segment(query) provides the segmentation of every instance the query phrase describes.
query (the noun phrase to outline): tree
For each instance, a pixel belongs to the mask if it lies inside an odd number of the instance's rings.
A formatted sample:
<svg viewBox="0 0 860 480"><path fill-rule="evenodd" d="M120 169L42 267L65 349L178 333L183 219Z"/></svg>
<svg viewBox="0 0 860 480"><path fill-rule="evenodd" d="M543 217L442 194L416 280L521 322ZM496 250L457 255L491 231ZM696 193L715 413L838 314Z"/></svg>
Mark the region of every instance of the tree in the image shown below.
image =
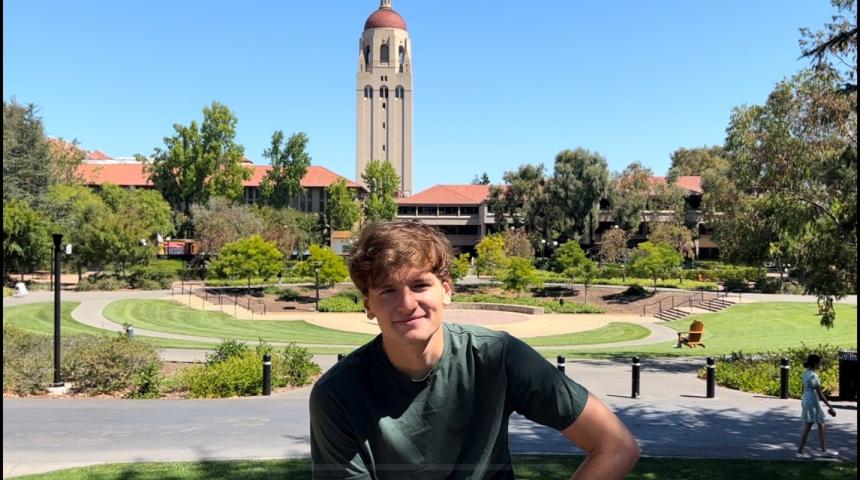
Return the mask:
<svg viewBox="0 0 860 480"><path fill-rule="evenodd" d="M188 126L174 124L175 135L164 138L165 149L156 148L151 161L139 155L138 160L142 161L151 181L162 194L176 214L180 211L189 217L192 204L205 204L212 196L223 196L235 200L243 197L242 181L251 178L251 171L242 165L244 148L235 142L237 118L229 108L217 102L213 102L210 106L203 108L203 123L200 127L195 120ZM190 225L182 225L180 233L191 236ZM175 222L181 217L174 215Z"/></svg>
<svg viewBox="0 0 860 480"><path fill-rule="evenodd" d="M61 139L48 139L49 146L51 170L51 177L52 183L57 183L70 185L81 183L81 178L78 172L78 168L86 157L86 153L78 147L76 141L68 142Z"/></svg>
<svg viewBox="0 0 860 480"><path fill-rule="evenodd" d="M695 254L695 246L691 230L682 225L670 223L658 223L652 230L649 236L649 240L653 243L663 243L668 244L685 258L693 258Z"/></svg>
<svg viewBox="0 0 860 480"><path fill-rule="evenodd" d="M530 285L541 285L542 283L539 277L536 275L534 267L530 260L518 257L514 257L510 259L508 269L503 279L503 285L505 290L514 291L519 295L523 291L527 290Z"/></svg>
<svg viewBox="0 0 860 480"><path fill-rule="evenodd" d="M530 261L534 260L535 252L526 233L522 229L518 230L512 230L508 230L503 233L504 239L504 248L505 254L509 257L517 257L524 258Z"/></svg>
<svg viewBox="0 0 860 480"><path fill-rule="evenodd" d="M488 208L495 214L495 231L504 231L509 221L516 227L525 225L527 221L525 213L529 208L532 199L542 191L545 182L543 165L537 165L523 164L515 171L504 172L503 179L505 183L505 187L491 187Z"/></svg>
<svg viewBox="0 0 860 480"><path fill-rule="evenodd" d="M477 174L474 178L471 183L474 185L488 185L491 183L488 175L487 172L483 172L483 174L479 176Z"/></svg>
<svg viewBox="0 0 860 480"><path fill-rule="evenodd" d="M319 278L320 284L328 284L331 288L338 282L346 281L349 277L349 273L346 263L343 258L339 256L330 248L321 246L317 244L312 244L309 249L310 251L310 259L307 263L311 265L315 263L320 267ZM308 273L313 274L312 270Z"/></svg>
<svg viewBox="0 0 860 480"><path fill-rule="evenodd" d="M217 260L213 262L210 268L217 275L225 277L246 277L248 281L248 288L251 288L251 279L255 276L266 279L281 272L283 267L283 256L273 242L267 242L259 235L254 235L250 237L224 245Z"/></svg>
<svg viewBox="0 0 860 480"><path fill-rule="evenodd" d="M559 246L554 255L554 263L555 271L562 274L569 279L572 285L577 277L579 267L583 264L588 261L584 251L576 240L570 240Z"/></svg>
<svg viewBox="0 0 860 480"><path fill-rule="evenodd" d="M452 263L450 274L452 282L456 283L459 280L465 277L468 273L470 266L470 256L468 252L461 253Z"/></svg>
<svg viewBox="0 0 860 480"><path fill-rule="evenodd" d="M327 196L327 201L325 214L329 225L335 230L352 230L359 219L361 214L361 208L359 204L356 200L354 192L350 190L344 179L339 179L337 182L333 183L326 188Z"/></svg>
<svg viewBox="0 0 860 480"><path fill-rule="evenodd" d="M625 168L623 172L617 176L611 195L611 213L615 223L621 228L629 232L637 231L643 219L643 214L647 206L651 190L651 181L652 171L638 162L633 162Z"/></svg>
<svg viewBox="0 0 860 480"><path fill-rule="evenodd" d="M218 255L225 245L251 236L264 230L264 224L257 212L251 205L234 203L229 198L212 196L206 203L193 205L190 210L196 238L200 242L201 252L210 255Z"/></svg>
<svg viewBox="0 0 860 480"><path fill-rule="evenodd" d="M702 176L708 171L714 169L723 170L727 165L725 158L725 152L722 146L704 146L688 149L683 147L678 149L671 154L671 164L667 176L667 182L674 184L679 176Z"/></svg>
<svg viewBox="0 0 860 480"><path fill-rule="evenodd" d="M654 292L657 292L657 280L663 278L669 278L681 264L682 260L681 254L674 250L671 245L664 243L660 243L644 242L635 249L632 255L630 269L634 274L653 279Z"/></svg>
<svg viewBox="0 0 860 480"><path fill-rule="evenodd" d="M745 255L758 263L768 259L771 250L770 245L776 238L780 245L778 250L786 253L785 261L796 266L805 289L827 302L854 292L857 280L857 152L856 148L857 116L857 94L843 92L843 79L836 71L824 68L817 70L806 70L778 84L764 105L738 108L733 113L727 133L726 148L730 155L731 167L722 183L718 180L713 183L723 188L713 208L727 210L714 224L716 241L753 239L752 254ZM832 326L832 315L822 316L822 326Z"/></svg>
<svg viewBox="0 0 860 480"><path fill-rule="evenodd" d="M13 97L11 103L3 102L3 195L4 202L14 199L24 200L28 205L34 205L46 192L51 182L52 169L50 161L51 155L41 118L37 114L37 108L34 104L22 105L17 103Z"/></svg>
<svg viewBox="0 0 860 480"><path fill-rule="evenodd" d="M603 233L599 247L598 257L604 261L611 262L617 262L625 258L628 254L629 250L627 244L630 237L629 233L619 228L612 228Z"/></svg>
<svg viewBox="0 0 860 480"><path fill-rule="evenodd" d="M832 4L841 12L848 13L833 16L833 22L825 25L826 31L813 32L807 28L802 28L800 44L802 51L802 57L811 58L814 66L817 70L842 68L841 76L844 82L840 92L847 94L857 93L857 22L856 0L831 0Z"/></svg>
<svg viewBox="0 0 860 480"><path fill-rule="evenodd" d="M375 160L368 163L364 172L362 178L369 191L369 195L365 202L364 213L366 221L370 222L394 220L397 212L397 204L395 200L400 180L394 168L389 162Z"/></svg>
<svg viewBox="0 0 860 480"><path fill-rule="evenodd" d="M275 242L281 252L289 259L295 252L304 252L308 245L321 242L321 238L317 229L319 215L288 208L279 209L268 206L259 206L252 209L253 214L262 222L261 235L265 240Z"/></svg>
<svg viewBox="0 0 860 480"><path fill-rule="evenodd" d="M649 224L649 228L653 228L653 225L663 222L678 223L684 223L686 215L686 191L677 185L666 183L656 183L653 188L648 201L648 209L650 213Z"/></svg>
<svg viewBox="0 0 860 480"><path fill-rule="evenodd" d="M584 288L584 303L587 304L587 299L588 289L593 283L599 272L597 267L593 261L587 258L575 269L574 275L581 280Z"/></svg>
<svg viewBox="0 0 860 480"><path fill-rule="evenodd" d="M495 278L495 270L505 267L508 263L508 259L505 254L504 247L504 236L501 234L492 234L485 237L480 241L476 247L476 252L478 256L476 263L479 271L489 271L491 279L491 286Z"/></svg>
<svg viewBox="0 0 860 480"><path fill-rule="evenodd" d="M306 134L302 132L292 134L282 148L284 133L279 129L273 133L270 148L264 151L263 156L271 161L271 168L262 179L260 186L261 195L265 203L277 208L288 207L293 199L297 198L302 191L301 181L311 163L311 158L305 150L309 140Z"/></svg>
<svg viewBox="0 0 860 480"><path fill-rule="evenodd" d="M33 209L23 200L12 199L4 203L3 222L3 262L4 270L3 275L5 279L9 267L14 265L16 272L20 274L23 281L23 274L33 270L38 267L49 263L51 257L52 241L50 223L38 212Z"/></svg>
<svg viewBox="0 0 860 480"><path fill-rule="evenodd" d="M585 236L587 242L591 242L593 229L595 228L600 199L605 198L609 185L609 175L606 159L600 155L581 148L574 150L564 150L556 156L552 182L548 187L551 200L561 215L559 230L569 238L573 238L579 235Z"/></svg>
<svg viewBox="0 0 860 480"><path fill-rule="evenodd" d="M43 208L60 233L64 235L64 241L74 245L74 254L66 260L77 272L80 281L84 271L92 269L101 270L110 262L105 248L101 241L104 218L112 215L112 211L100 196L87 187L68 185L52 185L46 195ZM172 225L171 231L161 232L166 235L172 233Z"/></svg>

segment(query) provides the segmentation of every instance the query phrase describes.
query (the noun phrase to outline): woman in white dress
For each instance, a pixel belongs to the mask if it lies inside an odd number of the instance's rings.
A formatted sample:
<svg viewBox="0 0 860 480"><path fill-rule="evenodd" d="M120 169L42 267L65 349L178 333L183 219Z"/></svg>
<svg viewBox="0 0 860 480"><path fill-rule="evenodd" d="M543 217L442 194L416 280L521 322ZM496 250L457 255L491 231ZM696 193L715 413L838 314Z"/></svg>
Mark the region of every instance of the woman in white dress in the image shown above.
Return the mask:
<svg viewBox="0 0 860 480"><path fill-rule="evenodd" d="M837 414L821 391L819 378L816 372L821 366L821 357L811 353L804 364L805 370L802 375L802 382L803 390L801 399L802 413L804 424L799 446L795 457L800 458L811 458L811 456L803 451L813 424L818 424L819 436L822 456L834 457L839 454L836 450L827 450L824 423L824 413L819 403L819 399L827 405L829 415L835 417Z"/></svg>

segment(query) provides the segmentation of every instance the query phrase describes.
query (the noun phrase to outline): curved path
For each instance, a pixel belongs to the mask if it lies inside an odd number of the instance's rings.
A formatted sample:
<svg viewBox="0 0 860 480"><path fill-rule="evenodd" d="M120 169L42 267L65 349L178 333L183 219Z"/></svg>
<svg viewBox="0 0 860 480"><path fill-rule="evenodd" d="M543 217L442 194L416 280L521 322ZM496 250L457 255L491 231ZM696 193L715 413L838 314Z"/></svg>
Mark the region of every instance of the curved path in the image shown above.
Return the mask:
<svg viewBox="0 0 860 480"><path fill-rule="evenodd" d="M555 335L592 330L606 326L611 322L621 322L638 324L650 330L650 334L643 339L605 344L576 346L582 349L643 345L670 341L676 338L675 330L662 325L654 318L635 315L607 314L556 314L530 315L506 312L449 309L446 314L446 321L480 325L497 330L502 330L521 338ZM125 299L155 299L174 300L189 307L204 310L217 311L221 307L194 296L171 297L169 290L150 291L125 290L110 292L62 292L62 300L81 302L70 314L75 321L92 327L121 333L124 327L104 317L104 309L112 302ZM376 322L368 320L363 313L280 312L253 316L255 320L302 320L321 327L350 332L373 334L379 333ZM135 328L135 335L217 344L221 338L171 333ZM21 298L4 298L4 307L24 304L53 301L53 292L38 291ZM299 344L304 347L354 348L354 345L318 344ZM245 319L252 318L252 312L238 306L236 318ZM558 349L567 346L540 346L539 350ZM169 351L179 349L167 349L165 357L172 357ZM271 342L276 346L287 345L282 342Z"/></svg>

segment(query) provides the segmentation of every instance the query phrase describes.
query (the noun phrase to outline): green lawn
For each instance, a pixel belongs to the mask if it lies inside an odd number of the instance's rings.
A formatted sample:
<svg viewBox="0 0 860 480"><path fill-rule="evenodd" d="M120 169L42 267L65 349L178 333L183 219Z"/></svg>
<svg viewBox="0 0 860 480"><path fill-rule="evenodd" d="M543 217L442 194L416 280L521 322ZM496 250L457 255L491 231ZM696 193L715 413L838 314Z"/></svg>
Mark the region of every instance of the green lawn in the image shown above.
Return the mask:
<svg viewBox="0 0 860 480"><path fill-rule="evenodd" d="M164 332L218 338L230 338L256 342L259 337L271 342L293 342L305 344L330 345L330 344L361 345L372 339L372 335L339 331L320 327L301 321L240 320L220 312L198 310L172 302L163 300L121 300L109 304L104 311L105 317L119 324L127 322L138 328Z"/></svg>
<svg viewBox="0 0 860 480"><path fill-rule="evenodd" d="M581 345L589 345L605 343L610 343L633 340L637 340L646 337L650 334L650 330L642 326L634 324L618 322L612 322L607 325L597 329L575 333L549 336L535 337L523 339L526 343L534 347L544 346Z"/></svg>
<svg viewBox="0 0 860 480"><path fill-rule="evenodd" d="M73 469L43 474L17 477L28 480L193 480L202 479L261 480L275 478L295 480L311 479L310 462L306 459L291 460L243 461L212 461L194 462L113 464ZM693 480L718 480L722 479L739 480L797 480L813 478L820 480L840 480L857 478L857 465L845 462L735 460L711 459L674 459L645 457L641 459L626 479L672 480L676 479ZM584 459L580 456L568 456L550 455L541 456L513 455L513 463L517 478L525 480L567 480Z"/></svg>
<svg viewBox="0 0 860 480"><path fill-rule="evenodd" d="M3 325L8 324L32 333L53 335L54 329L54 315L53 302L49 303L36 303L3 308ZM72 319L71 312L81 303L77 302L61 302L61 336L80 335L94 335L105 334L104 330L82 324Z"/></svg>
<svg viewBox="0 0 860 480"><path fill-rule="evenodd" d="M674 348L675 341L646 346L606 348L596 352L572 349L541 351L544 356L551 357L558 355L604 357L618 357L641 356L649 357L688 356L717 356L739 351L750 353L780 350L785 348L800 346L801 342L810 345L826 344L857 348L857 306L840 304L835 305L837 315L834 328L829 330L820 326L816 303L760 302L733 306L720 312L690 316L685 319L664 323L677 331L686 331L693 319L699 319L706 325L702 339L707 348Z"/></svg>

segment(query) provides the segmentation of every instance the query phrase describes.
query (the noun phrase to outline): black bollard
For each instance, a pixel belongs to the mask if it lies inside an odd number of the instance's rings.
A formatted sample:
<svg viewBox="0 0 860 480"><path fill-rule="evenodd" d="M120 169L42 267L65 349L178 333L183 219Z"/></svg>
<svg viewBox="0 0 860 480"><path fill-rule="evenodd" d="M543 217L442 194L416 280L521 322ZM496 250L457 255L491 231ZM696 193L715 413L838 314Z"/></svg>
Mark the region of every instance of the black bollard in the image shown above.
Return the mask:
<svg viewBox="0 0 860 480"><path fill-rule="evenodd" d="M639 357L632 357L632 391L631 398L639 398L640 394L640 367L641 365Z"/></svg>
<svg viewBox="0 0 860 480"><path fill-rule="evenodd" d="M263 355L263 395L267 396L271 394L271 373L272 367L271 356L268 352Z"/></svg>
<svg viewBox="0 0 860 480"><path fill-rule="evenodd" d="M707 357L706 361L707 373L707 389L706 398L715 398L715 361L714 357Z"/></svg>
<svg viewBox="0 0 860 480"><path fill-rule="evenodd" d="M784 357L781 359L780 374L780 399L789 399L789 373L790 369L789 360Z"/></svg>
<svg viewBox="0 0 860 480"><path fill-rule="evenodd" d="M558 357L557 355L557 369L563 373L565 372L565 358L563 355L559 355Z"/></svg>
<svg viewBox="0 0 860 480"><path fill-rule="evenodd" d="M338 362L342 360L345 356L345 354L341 353L340 352L337 356L337 360Z"/></svg>

